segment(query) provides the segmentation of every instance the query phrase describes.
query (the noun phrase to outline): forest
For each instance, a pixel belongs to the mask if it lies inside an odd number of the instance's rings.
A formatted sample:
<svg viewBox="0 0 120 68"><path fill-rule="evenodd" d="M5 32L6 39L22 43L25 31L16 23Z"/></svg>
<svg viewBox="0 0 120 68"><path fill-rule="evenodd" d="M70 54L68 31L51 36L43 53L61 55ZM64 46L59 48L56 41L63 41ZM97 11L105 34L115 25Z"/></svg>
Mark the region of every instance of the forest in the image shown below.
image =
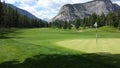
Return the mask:
<svg viewBox="0 0 120 68"><path fill-rule="evenodd" d="M97 15L94 13L90 16L86 17L82 19L78 18L77 20L73 21L58 21L58 20L53 22L49 22L49 23L44 21L40 19L33 19L28 17L24 15L22 15L19 13L18 13L17 9L15 10L7 5L5 2L0 2L0 10L1 8L0 13L0 27L11 28L9 27L22 28L29 28L44 27L52 27L56 28L71 29L72 27L76 27L74 28L79 29L81 27L85 28L83 29L88 28L94 28L95 21L96 23L97 21L98 27L107 26L111 26L119 29L117 30L120 30L120 10L115 13L110 12L110 13L106 15L103 12L102 15Z"/></svg>
<svg viewBox="0 0 120 68"><path fill-rule="evenodd" d="M15 10L7 5L5 2L0 2L0 27L9 28L13 27L18 28L30 28L43 27L47 27L48 25L48 23L44 21L43 21L40 19L33 19L19 13L18 13L17 9Z"/></svg>
<svg viewBox="0 0 120 68"><path fill-rule="evenodd" d="M50 23L50 26L53 27L57 28L70 29L74 26L77 30L78 29L81 27L85 28L83 29L88 28L94 28L94 24L97 23L98 27L107 26L111 26L119 29L117 30L120 30L120 10L115 13L110 12L110 13L106 15L103 13L100 15L98 15L94 13L90 16L86 17L82 19L80 19L80 18L74 21L57 21L59 20Z"/></svg>

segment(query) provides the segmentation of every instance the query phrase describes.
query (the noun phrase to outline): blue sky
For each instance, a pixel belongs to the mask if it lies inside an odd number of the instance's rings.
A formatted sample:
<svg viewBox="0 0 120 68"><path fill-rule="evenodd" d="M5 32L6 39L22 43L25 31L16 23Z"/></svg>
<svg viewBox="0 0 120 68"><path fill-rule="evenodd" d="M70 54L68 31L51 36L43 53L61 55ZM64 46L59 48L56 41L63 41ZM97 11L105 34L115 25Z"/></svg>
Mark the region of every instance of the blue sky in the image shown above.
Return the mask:
<svg viewBox="0 0 120 68"><path fill-rule="evenodd" d="M5 2L12 4L22 9L26 10L34 15L39 18L44 19L50 19L54 17L58 12L60 8L61 7L65 4L70 4L79 3L83 3L88 1L92 1L90 0L5 0ZM120 5L120 0L113 0L111 1Z"/></svg>

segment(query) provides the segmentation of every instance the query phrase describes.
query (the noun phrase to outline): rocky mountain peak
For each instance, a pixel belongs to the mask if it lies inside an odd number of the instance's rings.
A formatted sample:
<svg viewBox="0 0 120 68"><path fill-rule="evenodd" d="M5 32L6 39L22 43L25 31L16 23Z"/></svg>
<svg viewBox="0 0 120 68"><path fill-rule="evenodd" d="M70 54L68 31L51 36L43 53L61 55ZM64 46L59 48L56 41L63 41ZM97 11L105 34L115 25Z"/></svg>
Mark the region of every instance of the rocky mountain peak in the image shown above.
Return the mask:
<svg viewBox="0 0 120 68"><path fill-rule="evenodd" d="M92 0L95 1L112 1L110 0Z"/></svg>
<svg viewBox="0 0 120 68"><path fill-rule="evenodd" d="M100 2L100 1L105 3L107 4L108 3L112 3L112 1L111 0L93 0L93 2L97 2L95 1Z"/></svg>
<svg viewBox="0 0 120 68"><path fill-rule="evenodd" d="M98 14L96 15L101 15L103 12L105 15L108 14L110 12L115 12L119 10L120 8L120 6L116 5L118 4L114 4L110 1L112 0L92 0L94 1L90 1L85 3L71 4L67 4L62 7L59 12L58 15L57 15L51 20L54 21L58 20L67 21L68 20L73 21L79 18L81 18L81 19L85 17L87 17L93 14L94 13Z"/></svg>

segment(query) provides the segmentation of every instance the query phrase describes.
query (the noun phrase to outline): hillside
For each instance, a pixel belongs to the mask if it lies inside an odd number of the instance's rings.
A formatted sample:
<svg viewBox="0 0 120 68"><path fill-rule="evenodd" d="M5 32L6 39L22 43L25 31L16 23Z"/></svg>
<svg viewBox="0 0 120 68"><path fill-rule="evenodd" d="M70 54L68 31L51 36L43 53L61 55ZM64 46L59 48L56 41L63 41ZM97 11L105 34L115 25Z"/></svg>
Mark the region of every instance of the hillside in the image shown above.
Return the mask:
<svg viewBox="0 0 120 68"><path fill-rule="evenodd" d="M26 28L41 27L46 27L47 26L47 22L40 19L36 17L30 13L22 9L18 8L17 7L10 4L5 3L1 2L0 3L0 29L1 27L4 28L2 27L7 28L15 27L16 29L16 27L19 28Z"/></svg>
<svg viewBox="0 0 120 68"><path fill-rule="evenodd" d="M7 6L13 8L13 9L19 11L17 12L28 17L34 19L40 19L38 18L29 12L25 10L19 8L11 4L7 4Z"/></svg>
<svg viewBox="0 0 120 68"><path fill-rule="evenodd" d="M106 16L109 12L115 12L119 10L120 8L120 6L116 5L118 4L114 4L110 1L112 0L95 0L88 2L84 3L72 4L67 4L62 7L59 12L52 20L53 21L59 20L66 21L68 20L73 21L80 18L80 19L84 19L82 18L86 17L90 16L94 13L98 15L101 15L103 12Z"/></svg>

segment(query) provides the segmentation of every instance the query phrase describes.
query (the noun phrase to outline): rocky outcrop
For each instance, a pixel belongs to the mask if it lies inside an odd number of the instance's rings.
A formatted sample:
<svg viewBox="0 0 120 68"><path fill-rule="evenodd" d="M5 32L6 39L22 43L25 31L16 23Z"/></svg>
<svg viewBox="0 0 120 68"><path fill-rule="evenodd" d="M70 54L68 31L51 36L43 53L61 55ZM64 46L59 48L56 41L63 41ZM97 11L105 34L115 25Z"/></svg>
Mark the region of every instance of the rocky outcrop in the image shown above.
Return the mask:
<svg viewBox="0 0 120 68"><path fill-rule="evenodd" d="M63 21L67 21L68 20L73 21L80 18L81 19L85 17L89 16L94 13L98 14L96 15L101 15L103 12L105 15L108 14L110 12L115 12L120 9L120 6L116 5L118 4L114 4L109 0L94 0L89 2L77 4L67 4L62 7L59 12L58 15L57 15L51 20L54 21L58 20Z"/></svg>

